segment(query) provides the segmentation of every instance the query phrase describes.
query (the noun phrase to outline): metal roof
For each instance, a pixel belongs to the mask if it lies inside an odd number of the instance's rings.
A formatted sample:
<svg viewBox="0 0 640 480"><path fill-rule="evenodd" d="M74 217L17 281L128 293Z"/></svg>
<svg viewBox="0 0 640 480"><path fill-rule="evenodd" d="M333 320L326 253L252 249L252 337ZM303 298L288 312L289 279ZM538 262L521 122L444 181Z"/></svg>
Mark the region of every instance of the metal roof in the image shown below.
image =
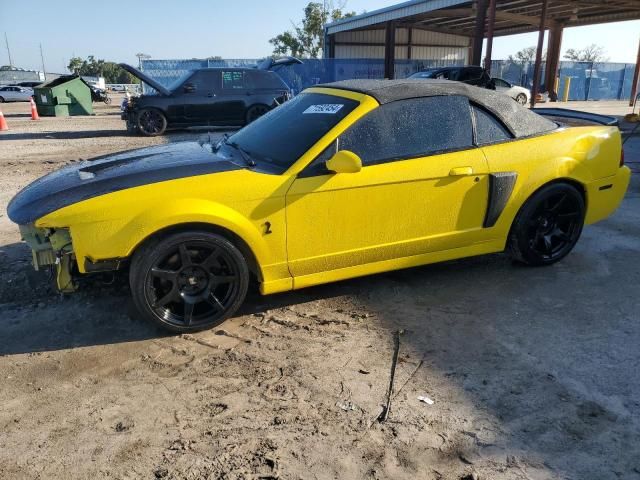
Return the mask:
<svg viewBox="0 0 640 480"><path fill-rule="evenodd" d="M474 2L467 0L411 0L397 5L373 11L325 25L326 33L330 35L340 32L360 29L383 28L385 22L393 20L398 27L404 26L460 35L472 36L475 24L476 12L473 6ZM640 19L640 0L549 0L547 24L560 23L565 27L579 26L628 20ZM538 31L542 5L542 0L496 0L496 19L494 32L496 36Z"/></svg>

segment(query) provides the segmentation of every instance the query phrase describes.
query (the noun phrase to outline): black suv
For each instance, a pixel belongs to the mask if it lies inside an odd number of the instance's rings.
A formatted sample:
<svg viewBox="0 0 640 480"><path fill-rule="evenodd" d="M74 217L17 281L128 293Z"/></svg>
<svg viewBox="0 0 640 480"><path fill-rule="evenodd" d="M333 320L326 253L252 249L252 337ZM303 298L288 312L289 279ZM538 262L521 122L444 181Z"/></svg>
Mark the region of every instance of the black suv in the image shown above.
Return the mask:
<svg viewBox="0 0 640 480"><path fill-rule="evenodd" d="M408 77L412 79L444 79L462 82L467 84L489 89L495 90L495 84L485 69L479 66L461 66L457 67L442 67L432 68L418 72Z"/></svg>
<svg viewBox="0 0 640 480"><path fill-rule="evenodd" d="M288 57L283 59L266 61L256 68L205 68L192 71L167 88L138 70L126 64L120 66L153 88L156 92L131 98L123 108L122 119L127 122L127 130L149 136L162 135L167 129L197 126L237 126L249 123L291 97L291 90L277 73L270 69L276 66L283 66L303 62L294 58Z"/></svg>

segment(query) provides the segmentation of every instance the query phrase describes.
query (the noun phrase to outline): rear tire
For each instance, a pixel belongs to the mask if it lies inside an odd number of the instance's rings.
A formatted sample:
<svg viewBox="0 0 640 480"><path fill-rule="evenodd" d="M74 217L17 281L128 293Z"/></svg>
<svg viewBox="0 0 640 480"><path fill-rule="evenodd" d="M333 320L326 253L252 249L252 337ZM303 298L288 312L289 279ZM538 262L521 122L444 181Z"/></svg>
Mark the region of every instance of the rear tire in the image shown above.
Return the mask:
<svg viewBox="0 0 640 480"><path fill-rule="evenodd" d="M146 108L139 111L137 122L138 129L144 136L157 136L161 135L166 131L167 125L167 120L164 114L159 110L151 108Z"/></svg>
<svg viewBox="0 0 640 480"><path fill-rule="evenodd" d="M533 266L550 265L562 259L573 249L579 238L583 228L585 213L585 204L582 194L574 187L566 183L555 183L546 186L537 191L523 206L516 217L511 229L508 240L508 249L514 260Z"/></svg>
<svg viewBox="0 0 640 480"><path fill-rule="evenodd" d="M0 103L4 103L5 101L5 99L4 98L0 96Z"/></svg>
<svg viewBox="0 0 640 480"><path fill-rule="evenodd" d="M249 271L243 255L229 240L219 235L204 231L192 231L172 234L146 243L134 255L130 270L130 284L134 303L142 316L164 329L174 333L185 333L208 329L218 325L235 313L245 299L249 283Z"/></svg>

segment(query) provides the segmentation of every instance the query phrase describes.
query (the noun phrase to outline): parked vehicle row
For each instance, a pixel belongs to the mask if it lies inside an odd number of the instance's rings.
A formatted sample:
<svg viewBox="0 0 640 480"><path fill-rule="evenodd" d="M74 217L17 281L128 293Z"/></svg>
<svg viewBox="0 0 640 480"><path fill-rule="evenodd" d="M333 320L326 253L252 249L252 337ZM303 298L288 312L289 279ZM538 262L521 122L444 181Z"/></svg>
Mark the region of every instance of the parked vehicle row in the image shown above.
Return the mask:
<svg viewBox="0 0 640 480"><path fill-rule="evenodd" d="M167 129L181 128L195 126L241 126L252 122L272 109L291 98L292 91L277 73L272 70L275 66L284 66L301 63L298 59L287 57L260 65L258 68L205 68L192 71L168 86L163 85L132 66L125 64L119 65L154 89L154 93L131 97L122 114L129 132L138 132L146 136L162 135Z"/></svg>
<svg viewBox="0 0 640 480"><path fill-rule="evenodd" d="M34 92L32 88L12 85L10 86L5 86L0 88L0 103L9 102L29 102L33 96Z"/></svg>
<svg viewBox="0 0 640 480"><path fill-rule="evenodd" d="M466 84L498 91L512 98L522 105L526 105L530 101L531 95L531 91L523 87L517 86L501 78L491 77L485 69L479 66L457 66L453 67L440 67L423 70L412 75L408 78L415 79L443 79L462 82Z"/></svg>

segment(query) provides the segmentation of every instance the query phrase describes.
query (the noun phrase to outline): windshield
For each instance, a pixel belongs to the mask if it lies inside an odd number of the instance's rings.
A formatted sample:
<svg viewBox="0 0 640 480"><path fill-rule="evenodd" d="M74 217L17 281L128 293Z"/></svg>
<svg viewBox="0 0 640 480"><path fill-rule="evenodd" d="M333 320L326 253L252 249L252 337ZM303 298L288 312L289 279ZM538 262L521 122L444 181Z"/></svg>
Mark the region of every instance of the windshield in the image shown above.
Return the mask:
<svg viewBox="0 0 640 480"><path fill-rule="evenodd" d="M236 145L257 161L263 160L274 164L284 171L297 160L323 136L358 106L358 102L350 99L326 94L314 93L302 93L293 99L276 108L239 131L228 139L229 143Z"/></svg>

